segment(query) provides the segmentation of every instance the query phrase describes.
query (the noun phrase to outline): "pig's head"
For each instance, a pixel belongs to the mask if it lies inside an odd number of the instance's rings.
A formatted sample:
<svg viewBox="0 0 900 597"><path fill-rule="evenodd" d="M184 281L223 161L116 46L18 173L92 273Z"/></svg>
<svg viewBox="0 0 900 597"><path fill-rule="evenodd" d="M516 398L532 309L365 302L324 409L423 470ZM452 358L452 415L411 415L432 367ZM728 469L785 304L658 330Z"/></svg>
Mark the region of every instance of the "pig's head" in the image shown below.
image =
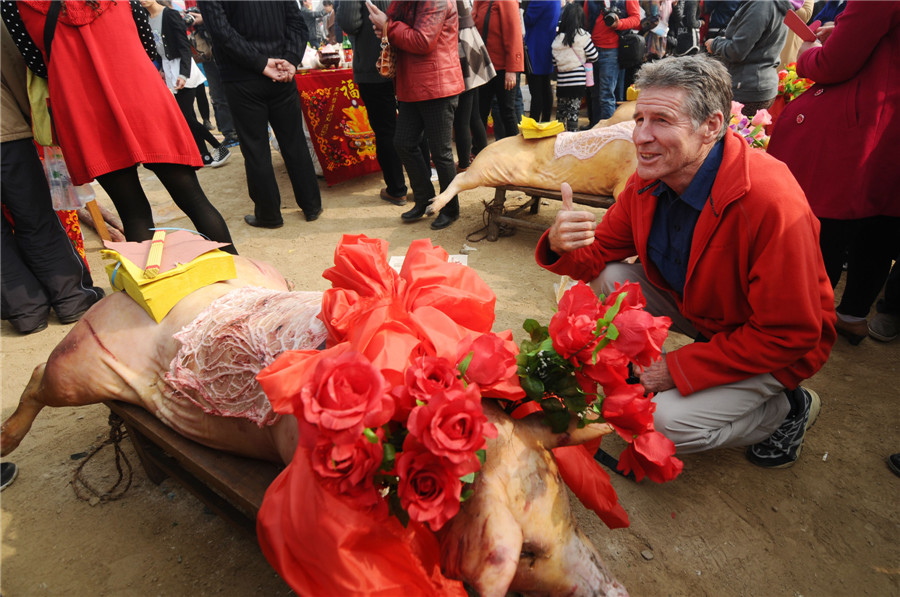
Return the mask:
<svg viewBox="0 0 900 597"><path fill-rule="evenodd" d="M569 445L589 440L610 431L606 425L594 425L561 437L553 434L537 419L514 420L490 401L485 400L485 413L498 429L498 438L488 441L486 462L476 482L474 495L464 503L461 510L440 533L443 571L447 576L467 581L483 597L502 597L510 591L531 595L565 595L580 596L627 595L625 589L610 576L593 545L577 527L569 505L568 495L550 449L563 442Z"/></svg>

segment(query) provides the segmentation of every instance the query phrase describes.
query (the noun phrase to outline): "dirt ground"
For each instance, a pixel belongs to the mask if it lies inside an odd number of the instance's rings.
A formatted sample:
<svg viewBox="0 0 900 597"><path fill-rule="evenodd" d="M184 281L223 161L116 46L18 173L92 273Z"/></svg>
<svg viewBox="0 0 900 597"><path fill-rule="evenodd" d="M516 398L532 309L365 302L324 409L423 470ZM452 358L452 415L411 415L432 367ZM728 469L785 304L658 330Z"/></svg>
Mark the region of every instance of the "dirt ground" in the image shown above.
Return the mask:
<svg viewBox="0 0 900 597"><path fill-rule="evenodd" d="M809 434L802 457L792 469L774 471L755 468L738 448L685 457L684 473L671 484L635 483L614 475L613 482L631 519L630 528L611 531L575 502L577 516L612 571L634 595L776 595L781 596L900 595L900 480L885 466L885 456L900 449L899 342L880 344L868 338L855 348L840 338L826 367L806 384L820 394L824 405L820 419ZM125 451L134 467L133 484L121 500L95 505L77 499L70 484L81 455L107 438L107 408L99 406L44 411L18 450L9 459L20 465L19 479L2 493L2 593L7 597L47 595L79 596L288 595L292 592L263 559L254 537L235 531L170 479L157 486L148 480L128 442ZM333 251L342 233L361 233L389 240L392 255L403 255L411 240L429 236L453 255L469 249L468 262L498 294L496 330L512 329L520 341L522 320L532 316L546 322L554 311L554 276L536 266L532 254L538 233L524 229L495 243L467 241L467 234L483 227L483 202L493 195L488 188L462 194L462 219L444 231L432 232L427 221L402 225L399 216L403 209L377 199L382 183L379 173L327 188L320 178L325 212L317 222L307 224L294 204L280 156L274 157L283 195L285 227L274 231L251 228L241 218L253 210L247 195L240 150L225 167L200 171L201 184L227 220L240 253L271 262L301 289L326 289L321 272L331 265ZM49 330L20 338L5 321L0 328L2 343L2 417L10 416L33 368L44 360L69 329L51 318ZM187 226L149 171L141 172L155 204L158 224ZM117 471L107 449L89 464L89 478L98 485L114 483ZM98 252L100 239L86 226L85 236L95 283L110 291ZM550 223L560 204L549 201L533 219ZM611 440L606 448L616 454L622 447Z"/></svg>

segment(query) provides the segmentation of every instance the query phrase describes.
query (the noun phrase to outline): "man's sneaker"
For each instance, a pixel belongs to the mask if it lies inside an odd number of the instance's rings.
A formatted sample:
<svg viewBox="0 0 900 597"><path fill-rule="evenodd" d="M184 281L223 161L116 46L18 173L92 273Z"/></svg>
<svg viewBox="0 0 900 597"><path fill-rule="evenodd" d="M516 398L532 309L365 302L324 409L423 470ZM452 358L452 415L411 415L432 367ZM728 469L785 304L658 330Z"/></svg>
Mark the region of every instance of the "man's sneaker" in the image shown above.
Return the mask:
<svg viewBox="0 0 900 597"><path fill-rule="evenodd" d="M789 414L781 425L768 439L747 448L746 457L755 465L767 468L786 468L792 466L800 455L806 431L814 424L821 408L821 401L816 392L798 386L796 391L791 392L787 391L789 399L795 400L803 400L797 406L793 415Z"/></svg>
<svg viewBox="0 0 900 597"><path fill-rule="evenodd" d="M209 119L207 119L202 122L204 126L207 130L212 131L216 129Z"/></svg>
<svg viewBox="0 0 900 597"><path fill-rule="evenodd" d="M222 146L229 148L240 145L239 138L235 135L230 135L226 134L222 142Z"/></svg>
<svg viewBox="0 0 900 597"><path fill-rule="evenodd" d="M11 462L2 462L0 465L0 491L4 490L8 486L14 481L17 475L18 471L17 465Z"/></svg>
<svg viewBox="0 0 900 597"><path fill-rule="evenodd" d="M884 342L890 342L897 338L900 333L900 315L885 313L877 313L868 323L868 335L877 340Z"/></svg>
<svg viewBox="0 0 900 597"><path fill-rule="evenodd" d="M212 161L210 165L214 168L222 166L228 159L232 153L224 145L220 145L219 147L213 150L212 154Z"/></svg>

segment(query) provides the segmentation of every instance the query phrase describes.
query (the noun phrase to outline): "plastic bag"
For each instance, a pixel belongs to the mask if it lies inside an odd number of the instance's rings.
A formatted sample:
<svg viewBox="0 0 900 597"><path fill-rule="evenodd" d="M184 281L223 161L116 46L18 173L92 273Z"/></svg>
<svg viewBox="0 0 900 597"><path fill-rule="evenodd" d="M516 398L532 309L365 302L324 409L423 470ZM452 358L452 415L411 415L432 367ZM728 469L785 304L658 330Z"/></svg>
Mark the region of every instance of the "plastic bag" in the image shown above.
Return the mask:
<svg viewBox="0 0 900 597"><path fill-rule="evenodd" d="M45 146L43 163L50 190L53 209L57 211L74 210L84 207L86 203L94 199L95 195L90 184L76 186L72 183L59 146Z"/></svg>

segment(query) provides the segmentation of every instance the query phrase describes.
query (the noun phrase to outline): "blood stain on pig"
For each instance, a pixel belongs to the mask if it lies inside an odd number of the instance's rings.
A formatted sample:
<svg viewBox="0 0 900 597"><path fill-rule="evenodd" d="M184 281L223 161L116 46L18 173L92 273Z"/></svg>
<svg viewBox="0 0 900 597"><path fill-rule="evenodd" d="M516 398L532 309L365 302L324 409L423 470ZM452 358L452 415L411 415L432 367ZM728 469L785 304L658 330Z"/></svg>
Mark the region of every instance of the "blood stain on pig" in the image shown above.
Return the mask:
<svg viewBox="0 0 900 597"><path fill-rule="evenodd" d="M85 319L80 320L86 325L92 336L97 345L111 358L115 361L119 360L103 343L91 324L89 320Z"/></svg>

